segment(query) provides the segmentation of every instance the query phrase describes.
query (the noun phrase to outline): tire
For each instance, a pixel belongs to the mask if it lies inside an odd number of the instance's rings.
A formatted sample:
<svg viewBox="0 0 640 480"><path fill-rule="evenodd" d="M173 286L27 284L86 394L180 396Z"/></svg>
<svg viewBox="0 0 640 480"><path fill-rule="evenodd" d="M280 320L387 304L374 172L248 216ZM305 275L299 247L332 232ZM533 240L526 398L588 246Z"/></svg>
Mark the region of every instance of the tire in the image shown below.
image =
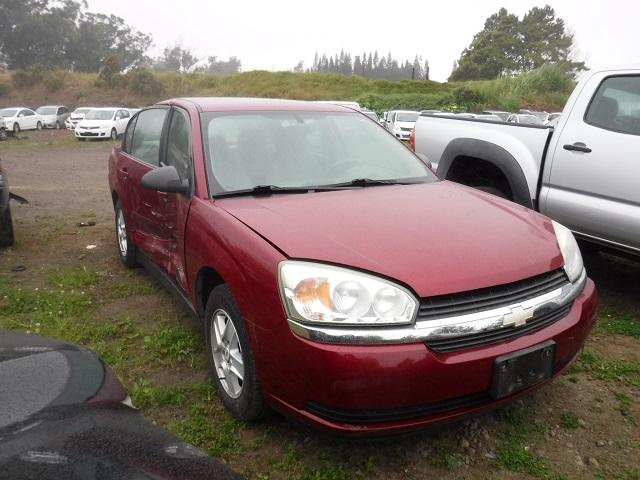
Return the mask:
<svg viewBox="0 0 640 480"><path fill-rule="evenodd" d="M59 130L61 129L61 125L59 121L56 121L55 127L58 131Z"/></svg>
<svg viewBox="0 0 640 480"><path fill-rule="evenodd" d="M504 199L511 200L506 193L505 193L497 188L489 186L473 186L473 188L477 189Z"/></svg>
<svg viewBox="0 0 640 480"><path fill-rule="evenodd" d="M238 420L248 422L258 420L265 417L268 412L268 408L263 399L255 366L254 358L250 342L241 313L231 292L227 285L222 285L213 289L208 299L205 312L205 323L204 328L207 347L207 354L210 371L217 390L218 396L229 412ZM217 328L213 325L226 325L222 333L222 328ZM241 374L242 379L234 372L232 368Z"/></svg>
<svg viewBox="0 0 640 480"><path fill-rule="evenodd" d="M20 133L21 130L19 125L16 121L13 126L13 130L14 134L16 134Z"/></svg>
<svg viewBox="0 0 640 480"><path fill-rule="evenodd" d="M0 247L5 247L13 245L15 240L14 235L12 219L11 212L9 206L7 206L6 210L0 217Z"/></svg>
<svg viewBox="0 0 640 480"><path fill-rule="evenodd" d="M41 122L37 122L37 124L36 128L38 131L42 130L43 127Z"/></svg>
<svg viewBox="0 0 640 480"><path fill-rule="evenodd" d="M117 200L115 207L116 244L117 245L120 259L125 266L129 268L134 268L138 266L138 263L136 259L137 248L131 238L127 222L119 200Z"/></svg>
<svg viewBox="0 0 640 480"><path fill-rule="evenodd" d="M115 128L114 127L111 131L110 135L110 139L113 141L116 141L118 136Z"/></svg>

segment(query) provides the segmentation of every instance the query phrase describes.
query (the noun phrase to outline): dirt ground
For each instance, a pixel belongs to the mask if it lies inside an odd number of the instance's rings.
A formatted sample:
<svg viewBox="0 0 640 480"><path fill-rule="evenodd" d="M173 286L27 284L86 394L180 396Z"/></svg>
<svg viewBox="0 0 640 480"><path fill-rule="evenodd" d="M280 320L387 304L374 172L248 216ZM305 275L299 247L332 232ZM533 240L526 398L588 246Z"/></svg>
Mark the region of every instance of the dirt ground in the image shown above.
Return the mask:
<svg viewBox="0 0 640 480"><path fill-rule="evenodd" d="M239 425L228 416L210 388L202 347L184 311L171 295L159 288L142 270L128 272L119 263L114 239L113 212L107 185L107 156L112 146L110 142L74 142L69 132L44 131L25 134L27 138L0 142L0 155L14 192L30 201L28 205L12 204L17 242L13 248L0 251L0 282L4 282L5 299L0 298L0 327L32 329L72 340L83 339L111 363L144 415L218 457L249 478L336 480L356 478L396 479L413 478L599 478L640 479L640 304L640 264L598 252L584 257L589 273L596 283L602 300L599 324L587 344L583 358L570 371L534 395L506 409L411 436L377 441L351 441L327 438L276 415L257 425ZM28 312L9 314L10 295L58 292L69 279L57 281L56 272L96 272L86 284L91 306L87 314L74 312L74 323L40 324L31 324ZM96 324L109 329L83 337L74 329L87 329ZM79 222L95 222L94 226L80 227ZM195 343L189 343L189 335L195 335ZM180 339L162 343L166 337Z"/></svg>

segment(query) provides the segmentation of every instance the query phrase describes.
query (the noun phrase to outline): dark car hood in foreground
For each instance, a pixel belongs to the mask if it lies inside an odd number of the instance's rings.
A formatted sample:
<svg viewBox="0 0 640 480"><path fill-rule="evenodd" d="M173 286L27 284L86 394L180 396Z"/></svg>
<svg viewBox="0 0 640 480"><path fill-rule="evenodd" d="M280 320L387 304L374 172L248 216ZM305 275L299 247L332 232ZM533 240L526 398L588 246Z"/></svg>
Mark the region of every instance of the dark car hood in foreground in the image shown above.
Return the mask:
<svg viewBox="0 0 640 480"><path fill-rule="evenodd" d="M384 275L402 281L422 297L470 290L508 283L533 276L561 267L563 262L551 222L536 212L479 191L448 182L439 182L429 184L381 186L315 193L243 197L216 200L216 204L257 232L291 258L316 260L351 266Z"/></svg>

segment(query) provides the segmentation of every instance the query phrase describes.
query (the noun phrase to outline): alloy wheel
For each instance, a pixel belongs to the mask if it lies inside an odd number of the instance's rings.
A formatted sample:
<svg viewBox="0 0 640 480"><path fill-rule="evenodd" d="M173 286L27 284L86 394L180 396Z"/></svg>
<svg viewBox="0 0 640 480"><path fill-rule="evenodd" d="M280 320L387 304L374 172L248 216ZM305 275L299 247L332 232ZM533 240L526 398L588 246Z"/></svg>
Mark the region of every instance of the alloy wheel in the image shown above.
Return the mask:
<svg viewBox="0 0 640 480"><path fill-rule="evenodd" d="M211 353L215 367L216 374L226 394L235 399L241 396L244 379L244 360L238 334L229 314L224 309L217 309L213 314L210 320L211 324L210 332L211 348Z"/></svg>
<svg viewBox="0 0 640 480"><path fill-rule="evenodd" d="M117 233L118 245L120 252L123 257L126 257L127 253L127 233L126 224L123 213L121 209L119 209L117 215Z"/></svg>

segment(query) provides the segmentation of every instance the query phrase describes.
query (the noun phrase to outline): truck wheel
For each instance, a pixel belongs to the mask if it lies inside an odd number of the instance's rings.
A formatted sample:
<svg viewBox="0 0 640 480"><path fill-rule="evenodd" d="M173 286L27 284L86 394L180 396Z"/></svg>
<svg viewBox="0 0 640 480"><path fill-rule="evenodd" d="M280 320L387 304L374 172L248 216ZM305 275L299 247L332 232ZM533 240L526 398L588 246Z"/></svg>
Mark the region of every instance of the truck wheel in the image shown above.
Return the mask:
<svg viewBox="0 0 640 480"><path fill-rule="evenodd" d="M13 130L14 134L16 134L20 133L20 129L21 130L19 125L16 121L13 126Z"/></svg>
<svg viewBox="0 0 640 480"><path fill-rule="evenodd" d="M249 339L242 317L236 302L228 286L222 285L213 289L208 299L205 312L205 334L209 366L219 397L227 409L237 419L243 421L253 421L264 417L268 411L261 392Z"/></svg>
<svg viewBox="0 0 640 480"><path fill-rule="evenodd" d="M138 266L136 258L137 248L131 238L130 235L127 222L119 200L115 204L115 214L116 236L117 243L120 259L125 266L131 268Z"/></svg>
<svg viewBox="0 0 640 480"><path fill-rule="evenodd" d="M507 194L497 188L489 186L473 186L473 188L477 189L482 191L499 197L502 198L510 200L510 199Z"/></svg>
<svg viewBox="0 0 640 480"><path fill-rule="evenodd" d="M11 212L9 207L7 206L6 210L0 217L0 247L10 246L14 244L14 235Z"/></svg>

